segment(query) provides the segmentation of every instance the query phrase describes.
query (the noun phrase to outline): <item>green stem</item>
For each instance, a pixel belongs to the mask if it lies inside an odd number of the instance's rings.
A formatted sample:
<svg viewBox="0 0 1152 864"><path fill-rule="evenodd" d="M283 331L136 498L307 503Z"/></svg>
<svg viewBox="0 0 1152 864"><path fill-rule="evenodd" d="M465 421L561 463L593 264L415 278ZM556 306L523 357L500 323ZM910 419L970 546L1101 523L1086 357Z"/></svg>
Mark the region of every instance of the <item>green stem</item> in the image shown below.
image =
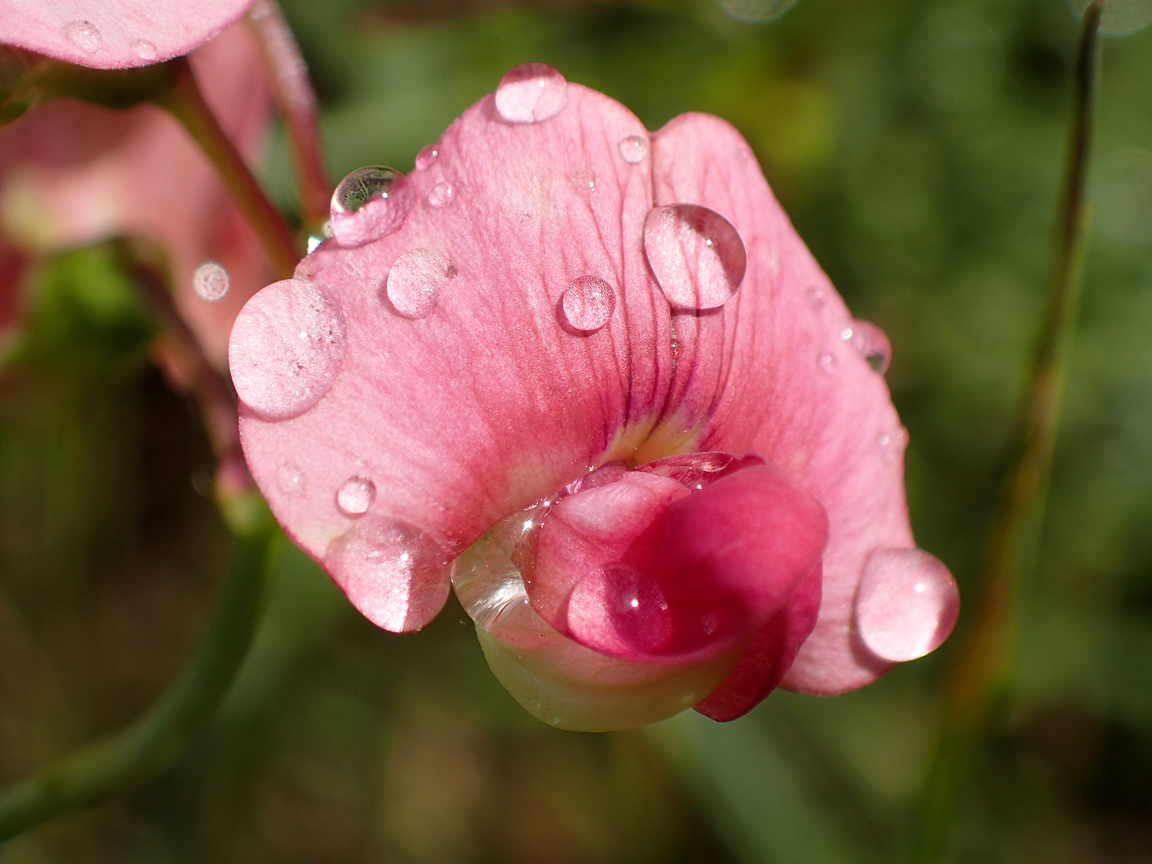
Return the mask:
<svg viewBox="0 0 1152 864"><path fill-rule="evenodd" d="M214 165L236 204L259 240L279 278L290 278L301 256L295 245L290 229L266 195L234 144L224 131L203 97L192 69L185 57L168 62L175 71L173 85L157 98L157 104L175 117Z"/></svg>
<svg viewBox="0 0 1152 864"><path fill-rule="evenodd" d="M199 650L166 695L132 726L109 738L90 745L0 795L0 844L59 814L89 806L121 788L154 775L167 766L214 714L246 655L260 617L280 536L266 510L237 535L221 601Z"/></svg>
<svg viewBox="0 0 1152 864"><path fill-rule="evenodd" d="M939 860L959 794L970 776L981 741L986 739L1003 701L1014 657L1022 562L1037 542L1081 292L1085 243L1084 194L1089 157L1097 68L1097 36L1104 0L1096 0L1085 10L1076 57L1074 110L1049 303L1033 363L1026 396L987 549L981 597L956 655L946 694L940 739L928 780L913 841L911 861L924 864Z"/></svg>

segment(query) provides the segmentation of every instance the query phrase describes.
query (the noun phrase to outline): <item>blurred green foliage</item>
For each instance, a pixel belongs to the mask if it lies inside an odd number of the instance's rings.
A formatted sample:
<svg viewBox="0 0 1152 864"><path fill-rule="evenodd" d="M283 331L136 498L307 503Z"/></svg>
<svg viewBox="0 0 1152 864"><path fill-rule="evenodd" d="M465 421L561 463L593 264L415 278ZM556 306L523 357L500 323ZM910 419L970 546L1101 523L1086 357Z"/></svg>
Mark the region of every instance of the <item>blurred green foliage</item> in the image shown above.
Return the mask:
<svg viewBox="0 0 1152 864"><path fill-rule="evenodd" d="M625 103L652 129L683 111L710 111L733 121L752 144L779 199L856 314L884 326L896 350L888 381L909 432L908 492L919 543L946 561L971 599L1005 444L1045 299L1067 123L1076 14L1064 0L802 0L775 21L741 21L710 0L518 3L284 0L321 94L325 143L334 177L366 163L409 169L417 151L520 61L541 60ZM823 701L779 692L748 718L723 726L686 714L645 733L599 736L558 733L525 716L488 675L464 615L454 606L419 636L386 635L358 618L311 563L288 555L257 647L218 721L176 769L95 809L0 848L0 862L553 862L881 862L898 860L936 733L941 682L956 641L859 692ZM1134 862L1152 860L1152 456L1152 30L1105 40L1091 196L1095 216L1082 314L1040 552L1028 572L1011 704L955 817L948 862ZM146 363L151 326L100 249L75 252L35 270L28 279L26 330L0 371L0 782L6 782L133 716L171 680L204 623L228 544L210 500L211 457L192 409ZM263 177L286 210L294 205L286 147L274 140ZM1111 13L1152 16L1143 0L1129 0Z"/></svg>

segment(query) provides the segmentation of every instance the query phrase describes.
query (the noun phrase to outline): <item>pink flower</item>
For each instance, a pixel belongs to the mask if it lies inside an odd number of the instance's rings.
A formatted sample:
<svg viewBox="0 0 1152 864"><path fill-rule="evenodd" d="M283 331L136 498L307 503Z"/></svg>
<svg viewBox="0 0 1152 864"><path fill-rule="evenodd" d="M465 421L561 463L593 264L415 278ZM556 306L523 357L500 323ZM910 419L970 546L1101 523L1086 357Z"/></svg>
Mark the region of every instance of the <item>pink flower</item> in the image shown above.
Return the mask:
<svg viewBox="0 0 1152 864"><path fill-rule="evenodd" d="M120 112L69 100L57 100L33 106L23 117L0 129L0 243L28 254L44 254L122 234L142 236L162 243L171 259L177 305L212 359L223 365L229 328L239 308L272 274L258 245L206 158L172 117L149 104ZM242 151L253 153L261 143L272 113L269 91L252 37L239 25L191 54L190 60L206 98L225 129ZM209 304L193 290L193 273L208 259L222 264L231 284L225 298ZM0 273L0 294L12 295L12 271Z"/></svg>
<svg viewBox="0 0 1152 864"><path fill-rule="evenodd" d="M294 279L267 286L240 313L230 342L230 362L241 405L241 434L250 469L281 523L371 620L390 631L417 630L441 609L451 583L476 624L490 667L515 697L539 717L566 728L610 729L650 722L691 706L719 720L741 716L779 684L808 693L834 693L868 684L899 661L927 653L945 639L956 617L956 590L944 565L913 547L902 486L904 433L879 370L889 350L880 330L853 319L780 210L742 137L717 117L686 114L652 135L625 108L539 64L526 64L455 122L406 179L376 168L350 175L333 196L333 237L300 263Z"/></svg>
<svg viewBox="0 0 1152 864"><path fill-rule="evenodd" d="M185 54L206 42L242 15L252 0L48 0L0 0L0 43L14 45L55 58L84 66L107 69L137 67L166 60Z"/></svg>

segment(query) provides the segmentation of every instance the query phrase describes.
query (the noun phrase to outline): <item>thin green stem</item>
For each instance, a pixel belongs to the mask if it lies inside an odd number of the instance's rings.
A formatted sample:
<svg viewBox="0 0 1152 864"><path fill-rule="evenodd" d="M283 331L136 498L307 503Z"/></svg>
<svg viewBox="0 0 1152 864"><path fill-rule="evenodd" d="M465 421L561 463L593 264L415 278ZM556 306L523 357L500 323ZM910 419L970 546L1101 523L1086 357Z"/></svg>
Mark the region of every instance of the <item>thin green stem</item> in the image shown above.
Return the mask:
<svg viewBox="0 0 1152 864"><path fill-rule="evenodd" d="M971 774L981 742L987 738L1003 701L1014 658L1022 563L1037 543L1082 286L1085 234L1084 194L1089 159L1097 69L1098 31L1104 0L1095 0L1084 13L1076 59L1074 108L1048 308L1044 320L987 550L980 598L956 655L946 693L940 738L923 799L910 859L917 864L938 861L959 794Z"/></svg>
<svg viewBox="0 0 1152 864"><path fill-rule="evenodd" d="M262 245L268 258L279 278L289 278L301 256L295 245L291 230L268 198L232 141L224 131L203 97L192 69L185 57L168 62L174 69L174 84L156 99L158 105L171 113L183 126L216 168L235 202Z"/></svg>
<svg viewBox="0 0 1152 864"><path fill-rule="evenodd" d="M167 694L133 725L114 736L88 746L0 795L0 843L67 811L83 808L130 784L155 775L168 765L212 716L228 690L251 643L264 603L280 535L265 509L237 535L221 601L198 651Z"/></svg>

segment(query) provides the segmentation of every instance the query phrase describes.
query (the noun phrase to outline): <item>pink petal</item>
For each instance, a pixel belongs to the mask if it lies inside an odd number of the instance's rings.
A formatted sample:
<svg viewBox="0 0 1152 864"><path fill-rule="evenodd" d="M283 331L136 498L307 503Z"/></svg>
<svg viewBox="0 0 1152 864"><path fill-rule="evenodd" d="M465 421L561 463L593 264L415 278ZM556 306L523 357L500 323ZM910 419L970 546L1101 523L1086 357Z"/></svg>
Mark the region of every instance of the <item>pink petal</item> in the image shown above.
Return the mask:
<svg viewBox="0 0 1152 864"><path fill-rule="evenodd" d="M206 42L242 15L252 0L50 0L0 0L0 41L83 66L106 69L136 67L166 60L187 53Z"/></svg>

